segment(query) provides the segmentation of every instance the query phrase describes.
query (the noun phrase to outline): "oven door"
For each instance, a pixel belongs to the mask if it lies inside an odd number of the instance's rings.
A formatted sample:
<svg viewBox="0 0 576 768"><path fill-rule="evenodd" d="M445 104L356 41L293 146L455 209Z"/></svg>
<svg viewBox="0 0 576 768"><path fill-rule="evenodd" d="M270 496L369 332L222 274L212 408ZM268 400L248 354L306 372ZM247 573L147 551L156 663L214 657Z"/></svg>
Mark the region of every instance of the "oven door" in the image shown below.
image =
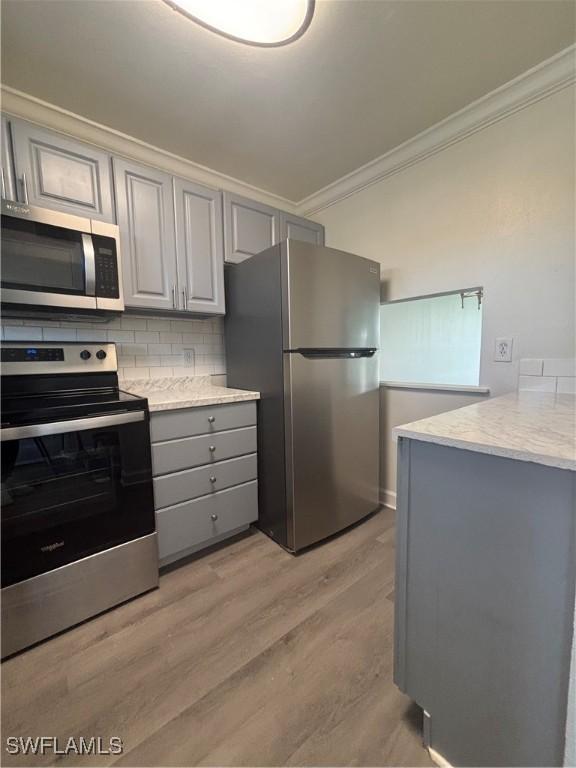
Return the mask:
<svg viewBox="0 0 576 768"><path fill-rule="evenodd" d="M54 569L95 553L154 532L155 527L148 414L142 410L74 420L2 429L1 521L2 587Z"/></svg>
<svg viewBox="0 0 576 768"><path fill-rule="evenodd" d="M24 206L6 201L2 202L2 257L1 294L2 302L13 304L95 310L97 306L95 294L95 259L90 220L38 208Z"/></svg>

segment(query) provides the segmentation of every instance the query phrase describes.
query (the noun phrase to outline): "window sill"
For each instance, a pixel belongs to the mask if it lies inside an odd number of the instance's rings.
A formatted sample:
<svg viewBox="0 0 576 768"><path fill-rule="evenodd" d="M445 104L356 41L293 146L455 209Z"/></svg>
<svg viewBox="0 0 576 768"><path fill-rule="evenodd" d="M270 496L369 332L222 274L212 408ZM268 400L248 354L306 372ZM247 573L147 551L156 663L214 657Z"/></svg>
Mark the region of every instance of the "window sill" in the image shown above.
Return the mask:
<svg viewBox="0 0 576 768"><path fill-rule="evenodd" d="M490 394L490 387L471 385L448 385L402 382L397 381L389 382L382 381L379 386L391 389L410 389L415 390L438 391L457 392L481 394Z"/></svg>

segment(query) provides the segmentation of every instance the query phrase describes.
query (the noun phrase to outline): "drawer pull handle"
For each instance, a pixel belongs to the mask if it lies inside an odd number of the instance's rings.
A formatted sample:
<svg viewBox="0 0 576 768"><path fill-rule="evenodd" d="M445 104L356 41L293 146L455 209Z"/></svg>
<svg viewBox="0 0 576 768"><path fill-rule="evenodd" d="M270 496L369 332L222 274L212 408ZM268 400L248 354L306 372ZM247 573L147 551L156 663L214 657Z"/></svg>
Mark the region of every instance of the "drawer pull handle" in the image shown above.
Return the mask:
<svg viewBox="0 0 576 768"><path fill-rule="evenodd" d="M211 445L210 447L209 445L209 450L211 453L215 452L216 448L215 446Z"/></svg>
<svg viewBox="0 0 576 768"><path fill-rule="evenodd" d="M214 476L210 476L209 480L210 480L211 483L216 483L217 478Z"/></svg>
<svg viewBox="0 0 576 768"><path fill-rule="evenodd" d="M218 515L214 513L212 514L211 515L211 520L214 521L218 520Z"/></svg>
<svg viewBox="0 0 576 768"><path fill-rule="evenodd" d="M208 422L210 423L214 423L215 421L215 417L213 416L209 416L208 418Z"/></svg>

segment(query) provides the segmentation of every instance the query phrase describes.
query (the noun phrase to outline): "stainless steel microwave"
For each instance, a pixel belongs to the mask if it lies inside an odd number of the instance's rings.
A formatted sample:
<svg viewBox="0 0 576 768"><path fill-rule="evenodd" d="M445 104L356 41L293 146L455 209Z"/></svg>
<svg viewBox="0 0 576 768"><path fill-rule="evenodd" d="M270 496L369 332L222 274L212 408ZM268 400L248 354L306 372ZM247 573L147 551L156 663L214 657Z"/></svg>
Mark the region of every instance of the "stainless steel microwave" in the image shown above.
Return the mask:
<svg viewBox="0 0 576 768"><path fill-rule="evenodd" d="M121 312L124 308L118 227L107 223L4 200L1 212L2 229L1 233L2 265L0 283L2 304L7 307L18 307L33 310L59 309L68 312Z"/></svg>

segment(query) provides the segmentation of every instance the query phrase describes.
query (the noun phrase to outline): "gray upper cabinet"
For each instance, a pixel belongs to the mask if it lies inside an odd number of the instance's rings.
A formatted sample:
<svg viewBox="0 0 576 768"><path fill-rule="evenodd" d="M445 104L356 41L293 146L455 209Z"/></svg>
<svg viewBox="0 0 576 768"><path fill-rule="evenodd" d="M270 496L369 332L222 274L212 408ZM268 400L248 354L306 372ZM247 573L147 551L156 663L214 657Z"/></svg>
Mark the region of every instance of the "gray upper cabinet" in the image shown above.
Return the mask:
<svg viewBox="0 0 576 768"><path fill-rule="evenodd" d="M155 169L122 159L113 158L114 182L118 221L121 238L125 306L164 310L178 309L178 295L175 235L174 200L171 176Z"/></svg>
<svg viewBox="0 0 576 768"><path fill-rule="evenodd" d="M87 145L65 136L19 120L11 120L12 143L16 182L16 195L21 202L109 222L115 223L109 155L93 146Z"/></svg>
<svg viewBox="0 0 576 768"><path fill-rule="evenodd" d="M179 307L187 311L206 314L224 314L222 207L221 192L175 177L174 182L175 215L176 219L176 243L178 270Z"/></svg>
<svg viewBox="0 0 576 768"><path fill-rule="evenodd" d="M311 243L320 246L324 246L324 228L321 224L284 212L280 212L280 239L283 240L288 238Z"/></svg>
<svg viewBox="0 0 576 768"><path fill-rule="evenodd" d="M15 200L15 192L13 168L11 144L10 126L8 121L3 115L1 125L1 182L2 186L1 193L3 199L11 200Z"/></svg>
<svg viewBox="0 0 576 768"><path fill-rule="evenodd" d="M225 260L231 263L238 263L270 247L280 241L280 218L279 211L267 205L230 193L225 192L223 196L224 212L224 226Z"/></svg>

